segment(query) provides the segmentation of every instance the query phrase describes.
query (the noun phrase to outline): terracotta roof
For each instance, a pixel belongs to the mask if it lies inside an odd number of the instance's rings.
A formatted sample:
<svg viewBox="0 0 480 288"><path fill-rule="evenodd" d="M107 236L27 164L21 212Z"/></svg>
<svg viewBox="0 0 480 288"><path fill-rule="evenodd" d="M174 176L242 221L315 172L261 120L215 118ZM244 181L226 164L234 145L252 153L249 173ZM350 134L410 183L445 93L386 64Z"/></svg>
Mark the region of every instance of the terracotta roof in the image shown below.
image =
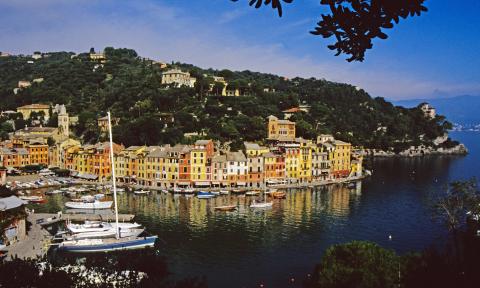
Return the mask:
<svg viewBox="0 0 480 288"><path fill-rule="evenodd" d="M301 112L301 109L297 107L295 107L282 111L284 113L294 113Z"/></svg>
<svg viewBox="0 0 480 288"><path fill-rule="evenodd" d="M20 109L49 109L50 106L45 104L33 104L29 105L25 105L17 108L17 110Z"/></svg>

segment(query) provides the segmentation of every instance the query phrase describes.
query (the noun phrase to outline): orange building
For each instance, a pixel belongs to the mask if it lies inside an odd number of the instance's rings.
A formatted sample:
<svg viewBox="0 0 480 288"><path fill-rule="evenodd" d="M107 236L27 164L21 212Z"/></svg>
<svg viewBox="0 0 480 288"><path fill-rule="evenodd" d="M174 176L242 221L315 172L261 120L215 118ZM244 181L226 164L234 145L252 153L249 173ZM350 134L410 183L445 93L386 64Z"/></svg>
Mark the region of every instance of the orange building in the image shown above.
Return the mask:
<svg viewBox="0 0 480 288"><path fill-rule="evenodd" d="M30 159L30 164L35 164L48 165L49 163L49 148L47 144L35 143L31 144L28 144L26 148L28 152Z"/></svg>
<svg viewBox="0 0 480 288"><path fill-rule="evenodd" d="M27 149L23 148L0 148L0 157L2 165L2 166L7 167L22 167L30 164L30 158Z"/></svg>

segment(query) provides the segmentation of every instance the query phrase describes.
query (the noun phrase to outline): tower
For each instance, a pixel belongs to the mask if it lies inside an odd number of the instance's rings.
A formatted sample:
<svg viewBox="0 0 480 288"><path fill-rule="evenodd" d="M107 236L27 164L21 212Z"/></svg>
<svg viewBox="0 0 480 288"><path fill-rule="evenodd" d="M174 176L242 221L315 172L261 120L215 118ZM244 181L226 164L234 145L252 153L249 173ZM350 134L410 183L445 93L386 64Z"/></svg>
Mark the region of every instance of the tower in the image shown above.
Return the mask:
<svg viewBox="0 0 480 288"><path fill-rule="evenodd" d="M69 116L67 112L66 111L65 105L60 105L59 110L58 118L58 122L59 134L63 136L69 137Z"/></svg>

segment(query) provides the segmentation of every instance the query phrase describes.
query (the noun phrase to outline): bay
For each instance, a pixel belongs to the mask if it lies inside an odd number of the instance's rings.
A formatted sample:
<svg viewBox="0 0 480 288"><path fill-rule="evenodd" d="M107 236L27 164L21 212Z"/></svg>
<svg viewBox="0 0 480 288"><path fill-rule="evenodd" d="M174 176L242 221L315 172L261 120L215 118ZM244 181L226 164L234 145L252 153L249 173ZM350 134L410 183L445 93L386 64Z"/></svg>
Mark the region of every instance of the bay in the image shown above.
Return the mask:
<svg viewBox="0 0 480 288"><path fill-rule="evenodd" d="M430 208L432 197L443 190L450 181L475 177L480 178L478 167L480 140L480 133L454 132L451 137L464 143L471 152L466 156L434 156L418 158L393 158L375 159L372 164L373 176L358 183L354 190L341 185L311 189L289 190L285 200L275 200L273 208L265 211L254 211L248 207L254 197L222 196L209 200L203 200L156 193L149 196L136 196L127 193L119 195L120 212L136 214L136 221L146 226L147 230L161 238L160 252L168 259L170 270L179 278L190 276L206 276L210 287L259 287L260 283L267 287L301 287L301 282L320 260L322 255L330 245L355 240L369 240L401 253L421 250L431 245L441 245L447 237L447 230L442 224L433 221ZM48 204L35 210L54 212L63 209L64 196L49 196ZM213 211L216 205L235 204L240 208L236 211L227 213Z"/></svg>

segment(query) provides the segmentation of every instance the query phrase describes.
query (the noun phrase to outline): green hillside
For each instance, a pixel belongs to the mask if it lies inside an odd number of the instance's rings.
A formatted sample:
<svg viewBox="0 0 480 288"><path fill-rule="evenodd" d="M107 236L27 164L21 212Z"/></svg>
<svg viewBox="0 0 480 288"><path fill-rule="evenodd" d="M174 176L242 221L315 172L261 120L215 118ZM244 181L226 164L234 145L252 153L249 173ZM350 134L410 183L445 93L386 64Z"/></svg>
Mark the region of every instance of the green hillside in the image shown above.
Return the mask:
<svg viewBox="0 0 480 288"><path fill-rule="evenodd" d="M297 121L297 135L306 138L314 138L317 133L333 133L336 138L371 148L395 147L397 151L414 144L430 144L433 139L441 135L451 126L442 115L432 120L425 118L420 110L396 107L382 98L371 98L368 93L351 85L331 82L323 79L284 78L276 75L246 71L238 71L203 69L192 65L177 63L172 64L197 78L196 88L168 88L161 85L161 67L139 56L134 50L105 48L107 60L103 67L90 60L87 53L76 55L65 52L46 53L47 57L27 63L34 60L25 56L0 57L0 109L12 110L21 105L36 103L66 104L70 114L79 116L79 123L73 130L87 142L95 142L101 138L96 122L97 117L104 116L107 110L111 110L114 116L121 119L114 131L115 140L126 145L143 144L152 145L156 144L185 142L183 133L202 132L208 137L225 141L233 140L235 146L244 140L262 140L266 135L266 117L271 114L283 118L281 111L302 104L311 105L309 113L297 114L291 119ZM213 80L203 74L221 76L232 86L239 89L245 96L231 97L207 95L206 88ZM13 90L21 79L31 81L36 78L44 78L43 82L37 83L14 94ZM165 116L171 112L175 120L173 124L166 123ZM264 92L264 88L269 88L271 92Z"/></svg>

